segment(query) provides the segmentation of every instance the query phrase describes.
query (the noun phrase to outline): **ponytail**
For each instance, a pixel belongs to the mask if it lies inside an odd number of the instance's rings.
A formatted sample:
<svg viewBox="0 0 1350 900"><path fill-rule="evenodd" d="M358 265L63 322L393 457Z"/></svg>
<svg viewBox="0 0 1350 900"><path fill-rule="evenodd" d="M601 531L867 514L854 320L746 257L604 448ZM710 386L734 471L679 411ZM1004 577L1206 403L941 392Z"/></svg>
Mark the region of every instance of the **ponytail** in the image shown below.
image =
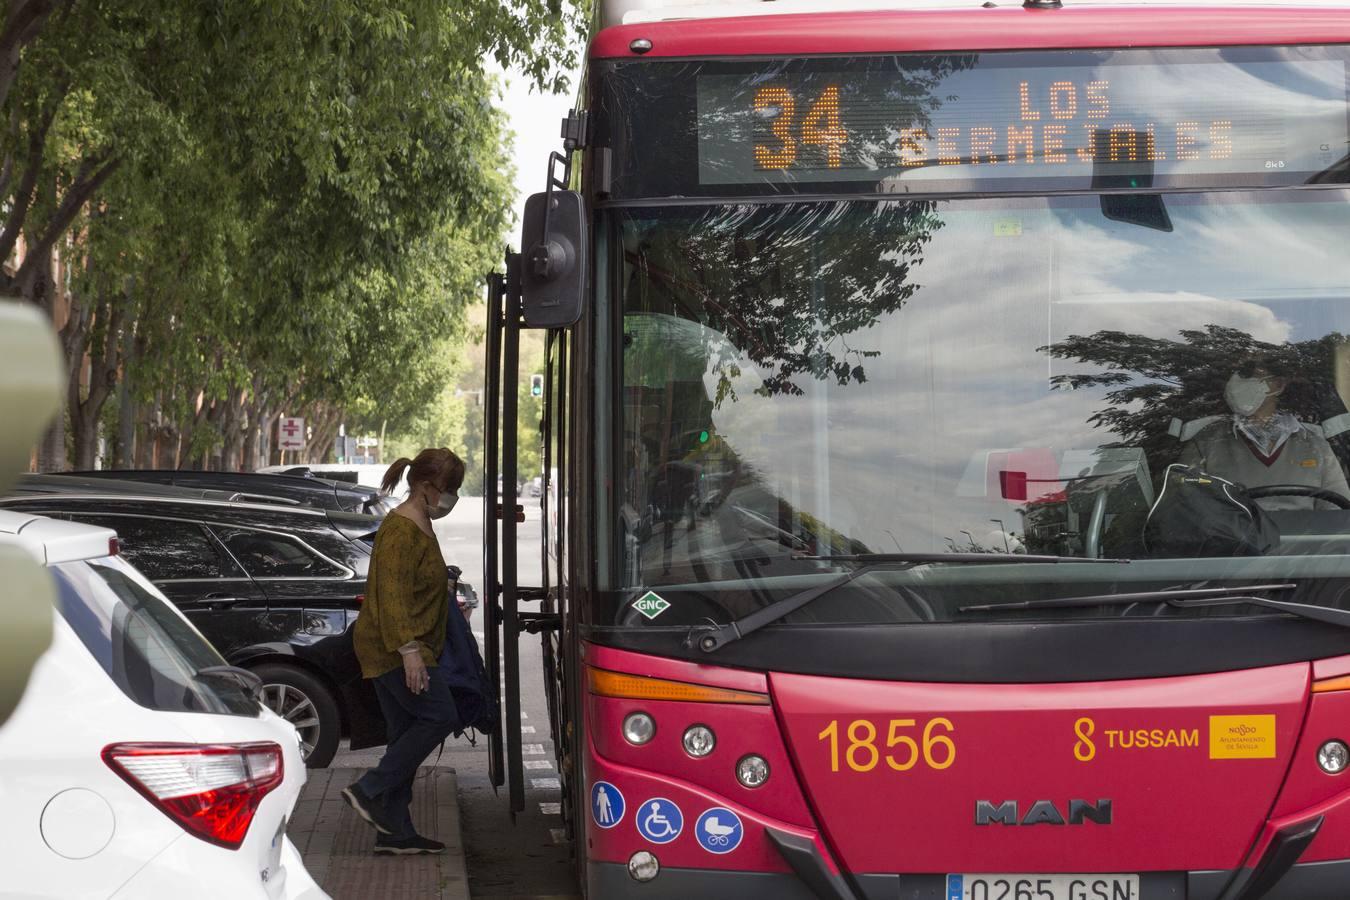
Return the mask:
<svg viewBox="0 0 1350 900"><path fill-rule="evenodd" d="M387 470L380 488L386 494L392 494L406 472L409 488L423 481L439 487L443 481L447 490L457 490L461 487L466 471L465 463L448 448L429 448L421 451L415 459L399 458Z"/></svg>
<svg viewBox="0 0 1350 900"><path fill-rule="evenodd" d="M411 466L413 461L406 457L401 457L391 464L385 474L381 483L381 491L387 495L392 495L395 489L399 484L406 470Z"/></svg>

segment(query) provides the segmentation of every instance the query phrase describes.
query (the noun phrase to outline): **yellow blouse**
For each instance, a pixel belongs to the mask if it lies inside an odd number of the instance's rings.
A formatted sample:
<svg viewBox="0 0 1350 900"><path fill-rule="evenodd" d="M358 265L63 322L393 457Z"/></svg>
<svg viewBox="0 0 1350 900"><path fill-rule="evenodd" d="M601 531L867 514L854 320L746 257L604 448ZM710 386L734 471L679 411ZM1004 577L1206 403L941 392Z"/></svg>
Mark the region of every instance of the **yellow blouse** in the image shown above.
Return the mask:
<svg viewBox="0 0 1350 900"><path fill-rule="evenodd" d="M389 513L377 531L371 558L365 599L353 631L354 646L364 678L374 678L403 665L399 648L414 640L420 642L422 659L429 666L435 666L444 645L449 607L448 576L438 542L407 517L397 513Z"/></svg>

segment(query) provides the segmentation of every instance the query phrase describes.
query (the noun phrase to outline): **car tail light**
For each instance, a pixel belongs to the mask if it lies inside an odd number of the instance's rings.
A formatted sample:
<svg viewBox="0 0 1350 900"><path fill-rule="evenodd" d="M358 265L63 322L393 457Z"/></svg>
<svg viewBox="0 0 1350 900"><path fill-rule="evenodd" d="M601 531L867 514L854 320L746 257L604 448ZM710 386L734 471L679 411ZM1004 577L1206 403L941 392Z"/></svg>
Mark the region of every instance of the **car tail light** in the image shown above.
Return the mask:
<svg viewBox="0 0 1350 900"><path fill-rule="evenodd" d="M116 556L120 554L121 549L120 540L116 537L110 537L108 544L108 556Z"/></svg>
<svg viewBox="0 0 1350 900"><path fill-rule="evenodd" d="M262 798L282 783L284 775L282 750L276 743L257 743L237 745L209 744L121 743L106 746L101 755L109 767L159 809L191 833L211 843L234 850L242 844Z"/></svg>

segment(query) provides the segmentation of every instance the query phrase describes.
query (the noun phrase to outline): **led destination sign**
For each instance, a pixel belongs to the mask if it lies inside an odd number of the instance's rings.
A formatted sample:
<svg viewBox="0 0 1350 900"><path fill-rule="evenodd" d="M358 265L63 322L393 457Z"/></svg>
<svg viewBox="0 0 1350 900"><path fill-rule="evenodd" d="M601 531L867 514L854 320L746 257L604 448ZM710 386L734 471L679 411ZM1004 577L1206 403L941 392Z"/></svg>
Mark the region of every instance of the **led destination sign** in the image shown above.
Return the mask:
<svg viewBox="0 0 1350 900"><path fill-rule="evenodd" d="M1097 54L1084 65L987 65L970 56L899 58L889 67L762 71L752 74L700 74L697 81L699 184L877 182L883 191L908 191L930 181L984 183L1006 179L1091 179L1113 174L1135 174L1137 186L1242 183L1294 183L1328 170L1347 158L1346 62L1331 58L1241 62L1169 60L1165 50L1123 64L1106 62Z"/></svg>

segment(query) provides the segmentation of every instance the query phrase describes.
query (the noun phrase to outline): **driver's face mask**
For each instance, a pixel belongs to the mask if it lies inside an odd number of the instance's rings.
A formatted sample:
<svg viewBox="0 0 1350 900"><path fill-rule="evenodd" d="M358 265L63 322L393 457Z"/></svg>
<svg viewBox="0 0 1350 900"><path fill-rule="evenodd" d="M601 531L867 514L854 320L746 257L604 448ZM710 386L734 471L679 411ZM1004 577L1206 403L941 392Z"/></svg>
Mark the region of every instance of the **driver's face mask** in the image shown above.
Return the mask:
<svg viewBox="0 0 1350 900"><path fill-rule="evenodd" d="M1250 416L1258 410L1271 393L1268 383L1268 379L1259 377L1245 378L1235 372L1227 382L1225 389L1225 398L1231 410L1240 417Z"/></svg>

